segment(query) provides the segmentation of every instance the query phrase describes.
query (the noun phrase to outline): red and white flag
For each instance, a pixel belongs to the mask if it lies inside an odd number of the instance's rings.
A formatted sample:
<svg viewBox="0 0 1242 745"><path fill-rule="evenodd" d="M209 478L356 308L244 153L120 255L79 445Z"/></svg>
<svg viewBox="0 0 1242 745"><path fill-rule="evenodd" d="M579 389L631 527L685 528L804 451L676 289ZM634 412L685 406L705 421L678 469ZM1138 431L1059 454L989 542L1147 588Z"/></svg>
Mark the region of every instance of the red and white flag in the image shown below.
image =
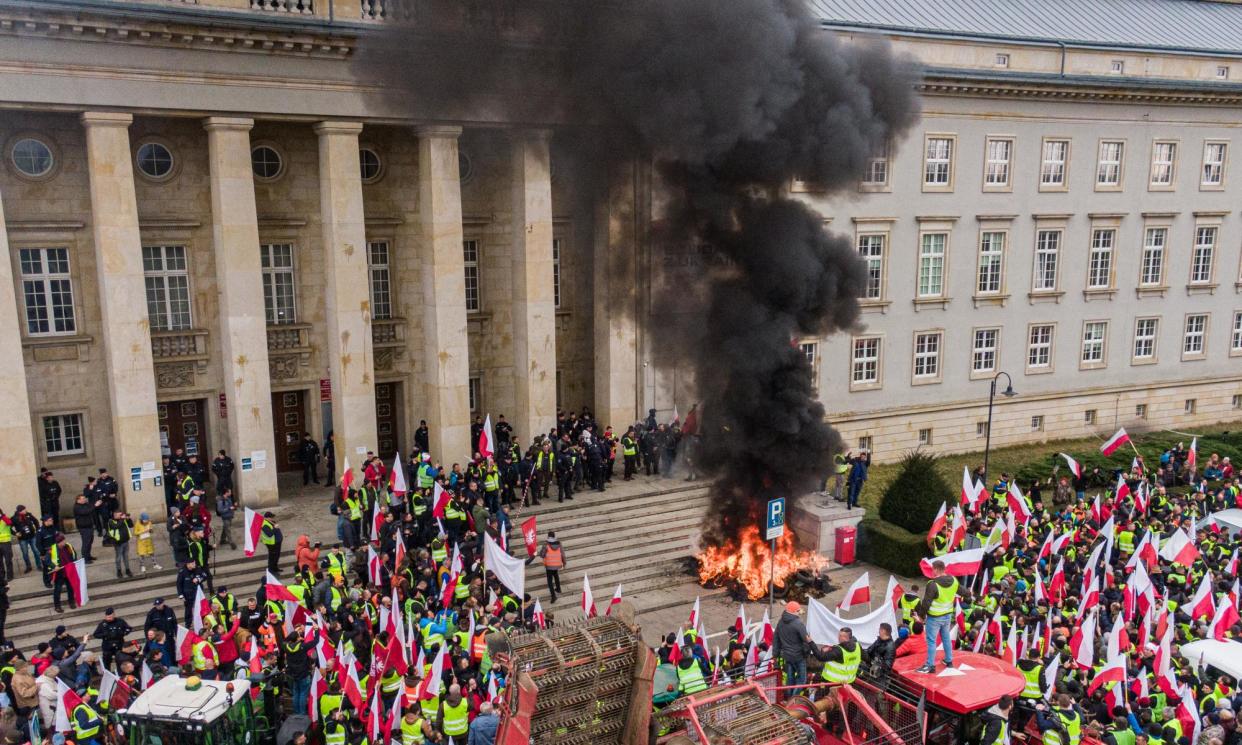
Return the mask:
<svg viewBox="0 0 1242 745"><path fill-rule="evenodd" d="M1076 460L1066 453L1060 453L1059 455L1065 460L1070 470L1073 474L1075 478L1081 478L1083 470L1081 465Z"/></svg>
<svg viewBox="0 0 1242 745"><path fill-rule="evenodd" d="M1123 503L1125 499L1131 495L1130 489L1124 477L1119 475L1118 481L1115 487L1114 504L1119 505Z"/></svg>
<svg viewBox="0 0 1242 745"><path fill-rule="evenodd" d="M1175 715L1182 727L1184 733L1191 733L1190 742L1195 743L1199 742L1202 726L1202 719L1195 701L1192 688L1188 685L1184 685L1180 691L1180 698Z"/></svg>
<svg viewBox="0 0 1242 745"><path fill-rule="evenodd" d="M431 669L422 685L422 692L419 699L432 699L440 695L444 670L445 658L445 645L439 646L437 654L431 665Z"/></svg>
<svg viewBox="0 0 1242 745"><path fill-rule="evenodd" d="M1215 599L1213 593L1213 578L1209 570L1202 579L1197 591L1189 603L1192 620L1212 615L1215 604Z"/></svg>
<svg viewBox="0 0 1242 745"><path fill-rule="evenodd" d="M1087 689L1088 697L1092 694L1101 686L1105 684L1117 684L1124 685L1126 678L1126 666L1124 657L1118 656L1107 661L1105 665L1094 675Z"/></svg>
<svg viewBox="0 0 1242 745"><path fill-rule="evenodd" d="M688 625L691 630L697 629L700 618L700 598L697 596L690 613L688 621Z"/></svg>
<svg viewBox="0 0 1242 745"><path fill-rule="evenodd" d="M1226 568L1226 573L1234 576L1238 576L1239 562L1239 552L1237 548L1235 548L1232 553L1230 558L1227 563Z"/></svg>
<svg viewBox="0 0 1242 745"><path fill-rule="evenodd" d="M588 576L584 574L580 606L583 611L586 618L592 618L597 616L597 609L594 602L593 594L590 587Z"/></svg>
<svg viewBox="0 0 1242 745"><path fill-rule="evenodd" d="M381 508L378 498L372 506L371 543L378 546L380 543L384 520L384 514Z"/></svg>
<svg viewBox="0 0 1242 745"><path fill-rule="evenodd" d="M1187 454L1186 463L1186 469L1193 469L1197 462L1197 437L1193 438Z"/></svg>
<svg viewBox="0 0 1242 745"><path fill-rule="evenodd" d="M434 499L433 506L433 516L438 519L446 517L446 509L450 500L450 493L440 486L439 482L435 482L433 488ZM440 534L444 534L443 528Z"/></svg>
<svg viewBox="0 0 1242 745"><path fill-rule="evenodd" d="M533 611L533 622L541 629L546 628L546 616L541 606L539 599L536 598Z"/></svg>
<svg viewBox="0 0 1242 745"><path fill-rule="evenodd" d="M265 596L267 600L276 601L281 601L300 602L299 598L293 594L293 592L268 570L265 579Z"/></svg>
<svg viewBox="0 0 1242 745"><path fill-rule="evenodd" d="M149 688L153 680L153 672L145 660L144 659L140 675L140 685L142 690Z"/></svg>
<svg viewBox="0 0 1242 745"><path fill-rule="evenodd" d="M204 627L204 619L211 614L211 605L209 600L205 595L201 585L197 585L195 599L193 604L194 614L192 621L192 625L193 629L196 634L201 634Z"/></svg>
<svg viewBox="0 0 1242 745"><path fill-rule="evenodd" d="M341 495L342 499L346 498L354 480L354 473L349 463L348 456L343 459L342 472L340 482Z"/></svg>
<svg viewBox="0 0 1242 745"><path fill-rule="evenodd" d="M964 542L966 534L966 525L962 511L959 507L955 507L953 521L947 548L952 551Z"/></svg>
<svg viewBox="0 0 1242 745"><path fill-rule="evenodd" d="M381 564L379 556L375 551L373 547L367 546L367 561L368 581L372 584L378 586L381 584Z"/></svg>
<svg viewBox="0 0 1242 745"><path fill-rule="evenodd" d="M674 638L673 644L670 650L668 659L670 664L676 666L682 658L681 646L683 642L683 628L679 627Z"/></svg>
<svg viewBox="0 0 1242 745"><path fill-rule="evenodd" d="M526 550L528 557L534 557L537 552L538 541L537 536L537 524L536 520L537 516L533 515L521 523L521 530Z"/></svg>
<svg viewBox="0 0 1242 745"><path fill-rule="evenodd" d="M244 510L244 552L246 557L252 557L255 553L260 540L263 522L263 518L261 514L246 506Z"/></svg>
<svg viewBox="0 0 1242 745"><path fill-rule="evenodd" d="M978 573L986 551L982 547L960 551L955 551L933 559L925 558L920 561L920 568L925 577L933 577L933 561L942 561L945 565L947 574L954 576L970 576Z"/></svg>
<svg viewBox="0 0 1242 745"><path fill-rule="evenodd" d="M1189 567L1199 558L1200 554L1193 541L1183 530L1179 529L1174 531L1159 552L1159 556L1172 563Z"/></svg>
<svg viewBox="0 0 1242 745"><path fill-rule="evenodd" d="M1053 603L1059 603L1064 596L1066 587L1066 578L1064 568L1064 557L1061 557L1050 579L1048 587L1048 593Z"/></svg>
<svg viewBox="0 0 1242 745"><path fill-rule="evenodd" d="M85 558L63 565L59 571L62 571L72 593L72 600L78 607L82 607L89 601L88 582Z"/></svg>
<svg viewBox="0 0 1242 745"><path fill-rule="evenodd" d="M930 546L935 538L947 524L947 503L942 502L942 505L938 513L932 522L928 532L926 542Z"/></svg>
<svg viewBox="0 0 1242 745"><path fill-rule="evenodd" d="M1090 669L1094 663L1094 650L1096 626L1096 614L1089 614L1082 621L1071 637L1070 646L1074 661L1083 669Z"/></svg>
<svg viewBox="0 0 1242 745"><path fill-rule="evenodd" d="M489 412L486 416L480 435L478 449L479 453L485 458L493 456L495 448L495 438Z"/></svg>
<svg viewBox="0 0 1242 745"><path fill-rule="evenodd" d="M441 604L443 608L447 609L451 607L456 594L456 590L460 579L460 575L454 574L445 583L441 595Z"/></svg>
<svg viewBox="0 0 1242 745"><path fill-rule="evenodd" d="M869 581L869 572L865 571L862 575L859 576L846 592L838 607L839 610L844 611L848 610L857 605L865 604L869 605L871 601Z"/></svg>
<svg viewBox="0 0 1242 745"><path fill-rule="evenodd" d="M1130 442L1130 439L1124 428L1120 428L1116 433L1101 445L1099 449L1102 454L1106 456L1110 456L1119 448Z"/></svg>
<svg viewBox="0 0 1242 745"><path fill-rule="evenodd" d="M72 689L61 680L57 678L57 703L53 726L54 732L68 732L74 730L71 717L72 713L76 708L84 703L83 699Z"/></svg>
<svg viewBox="0 0 1242 745"><path fill-rule="evenodd" d="M1027 499L1020 490L1015 480L1010 482L1006 497L1009 506L1017 521L1025 525L1030 519L1032 515L1032 510Z"/></svg>
<svg viewBox="0 0 1242 745"><path fill-rule="evenodd" d="M735 619L734 630L739 633L744 633L746 628L746 618L744 610L744 604L739 604L739 608L738 613Z"/></svg>
<svg viewBox="0 0 1242 745"><path fill-rule="evenodd" d="M405 470L399 454L394 459L392 466L389 473L389 490L394 496L402 497L406 495L409 491L405 475Z"/></svg>
<svg viewBox="0 0 1242 745"><path fill-rule="evenodd" d="M1236 606L1227 592L1220 599L1216 607L1214 615L1210 625L1212 637L1218 641L1225 641L1228 632L1232 626L1242 620L1239 615Z"/></svg>
<svg viewBox="0 0 1242 745"><path fill-rule="evenodd" d="M606 616L610 615L613 608L621 602L622 598L622 585L618 584L607 608L605 612ZM696 612L698 602L696 598Z"/></svg>
<svg viewBox="0 0 1242 745"><path fill-rule="evenodd" d="M770 646L772 644L774 637L774 629L770 619L769 611L765 610L764 616L761 625L762 632L761 637L762 642Z"/></svg>
<svg viewBox="0 0 1242 745"><path fill-rule="evenodd" d="M130 698L132 691L129 685L107 669L102 669L100 683L96 700L100 702L107 702L111 711L128 708Z"/></svg>
<svg viewBox="0 0 1242 745"><path fill-rule="evenodd" d="M407 551L401 531L398 530L394 532L395 547L394 548L394 560L393 567L394 571L399 571L403 564Z"/></svg>
<svg viewBox="0 0 1242 745"><path fill-rule="evenodd" d="M975 483L970 474L968 468L963 466L963 479L960 497L960 506L972 512L976 511L977 505L982 492L982 485Z"/></svg>

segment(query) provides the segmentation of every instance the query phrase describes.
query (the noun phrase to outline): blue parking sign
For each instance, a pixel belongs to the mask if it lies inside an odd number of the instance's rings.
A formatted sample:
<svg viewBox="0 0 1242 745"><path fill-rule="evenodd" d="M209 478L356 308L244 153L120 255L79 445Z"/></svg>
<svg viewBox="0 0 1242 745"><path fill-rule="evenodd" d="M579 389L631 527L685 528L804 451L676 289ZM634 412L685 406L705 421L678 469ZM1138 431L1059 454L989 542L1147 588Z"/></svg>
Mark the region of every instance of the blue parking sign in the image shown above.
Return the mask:
<svg viewBox="0 0 1242 745"><path fill-rule="evenodd" d="M785 498L776 498L769 501L767 505L767 516L765 540L774 540L784 535L785 515Z"/></svg>

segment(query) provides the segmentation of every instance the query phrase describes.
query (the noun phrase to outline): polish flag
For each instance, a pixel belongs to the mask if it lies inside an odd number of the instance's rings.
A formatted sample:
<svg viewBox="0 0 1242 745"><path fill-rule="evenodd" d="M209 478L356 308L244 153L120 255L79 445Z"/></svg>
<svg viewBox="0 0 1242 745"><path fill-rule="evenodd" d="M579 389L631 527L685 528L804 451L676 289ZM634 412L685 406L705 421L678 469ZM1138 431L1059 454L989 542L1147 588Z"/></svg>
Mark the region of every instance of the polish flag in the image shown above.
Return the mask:
<svg viewBox="0 0 1242 745"><path fill-rule="evenodd" d="M402 567L407 551L401 531L397 529L394 533L395 542L393 570L398 571Z"/></svg>
<svg viewBox="0 0 1242 745"><path fill-rule="evenodd" d="M1081 465L1076 460L1066 453L1060 453L1059 455L1065 460L1070 470L1076 478L1081 478L1083 470Z"/></svg>
<svg viewBox="0 0 1242 745"><path fill-rule="evenodd" d="M340 659L342 668L339 678L341 683L342 691L354 706L356 710L362 711L364 694L357 673L355 661L352 656Z"/></svg>
<svg viewBox="0 0 1242 745"><path fill-rule="evenodd" d="M920 568L924 576L929 578L933 577L933 561L942 561L946 568L946 574L957 577L974 575L979 572L985 553L984 548L976 548L960 551L951 552L935 559L924 558L920 562Z"/></svg>
<svg viewBox="0 0 1242 745"><path fill-rule="evenodd" d="M526 550L528 557L533 557L536 555L538 542L537 535L537 516L533 515L521 523L521 529Z"/></svg>
<svg viewBox="0 0 1242 745"><path fill-rule="evenodd" d="M1096 618L1094 614L1090 614L1081 623L1075 631L1070 641L1070 646L1074 660L1082 669L1090 669L1094 662L1094 643L1096 628Z"/></svg>
<svg viewBox="0 0 1242 745"><path fill-rule="evenodd" d="M1186 469L1193 469L1197 462L1197 436L1192 441L1191 445L1187 454L1186 463Z"/></svg>
<svg viewBox="0 0 1242 745"><path fill-rule="evenodd" d="M1116 433L1101 445L1099 449L1102 454L1106 456L1110 456L1119 448L1130 442L1130 439L1124 428L1120 428Z"/></svg>
<svg viewBox="0 0 1242 745"><path fill-rule="evenodd" d="M1048 587L1048 593L1053 603L1059 603L1064 596L1066 585L1066 580L1064 568L1064 556L1059 561L1050 579Z"/></svg>
<svg viewBox="0 0 1242 745"><path fill-rule="evenodd" d="M1169 538L1159 552L1159 556L1172 563L1189 567L1199 558L1200 554L1193 541L1183 530L1179 529Z"/></svg>
<svg viewBox="0 0 1242 745"><path fill-rule="evenodd" d="M942 505L932 523L927 534L926 542L928 546L932 545L933 540L941 531L947 523L947 503L942 502Z"/></svg>
<svg viewBox="0 0 1242 745"><path fill-rule="evenodd" d="M770 618L769 612L766 609L765 611L761 626L762 630L761 640L764 644L771 645L774 637L774 630Z"/></svg>
<svg viewBox="0 0 1242 745"><path fill-rule="evenodd" d="M1018 643L1018 638L1016 632L1016 625L1011 625L1000 657L1011 664L1016 664L1018 651L1017 647Z"/></svg>
<svg viewBox="0 0 1242 745"><path fill-rule="evenodd" d="M605 612L605 616L609 616L613 607L619 604L622 599L622 585L619 583L615 590L611 600ZM691 614L693 616L697 615L698 601L696 597L696 603L695 612Z"/></svg>
<svg viewBox="0 0 1242 745"><path fill-rule="evenodd" d="M399 454L395 457L389 472L389 491L394 495L402 497L408 493L409 491L405 475L405 469L401 462L401 458Z"/></svg>
<svg viewBox="0 0 1242 745"><path fill-rule="evenodd" d="M1041 576L1037 564L1035 570L1035 576L1033 584L1034 592L1034 598L1037 603L1043 600L1047 599L1047 591Z"/></svg>
<svg viewBox="0 0 1242 745"><path fill-rule="evenodd" d="M958 631L959 636L963 636L967 633L965 616L961 606L960 601L956 596L954 600L955 608L954 612L955 616L955 621Z"/></svg>
<svg viewBox="0 0 1242 745"><path fill-rule="evenodd" d="M204 626L203 619L211 613L211 605L204 593L200 584L196 589L195 599L193 604L194 614L192 621L192 628L196 634L201 634Z"/></svg>
<svg viewBox="0 0 1242 745"><path fill-rule="evenodd" d="M87 571L85 559L80 558L73 562L64 565L60 569L69 585L73 601L79 607L83 607L89 600Z"/></svg>
<svg viewBox="0 0 1242 745"><path fill-rule="evenodd" d="M597 616L597 610L590 585L588 576L584 573L583 582L583 588L581 596L580 608L583 610L585 618L592 618Z"/></svg>
<svg viewBox="0 0 1242 745"><path fill-rule="evenodd" d="M546 628L546 616L541 606L539 599L536 599L533 611L533 621L538 628L542 629Z"/></svg>
<svg viewBox="0 0 1242 745"><path fill-rule="evenodd" d="M979 495L978 487L976 485L969 472L968 468L964 466L962 487L960 495L960 505L965 509L974 511Z"/></svg>
<svg viewBox="0 0 1242 745"><path fill-rule="evenodd" d="M1093 501L1090 512L1091 514L1092 520L1098 524L1102 524L1104 521L1105 510L1101 503L1101 498L1099 494L1096 494Z"/></svg>
<svg viewBox="0 0 1242 745"><path fill-rule="evenodd" d="M1189 608L1193 619L1211 615L1215 604L1215 599L1213 595L1213 578L1209 570L1203 578L1195 594L1189 604Z"/></svg>
<svg viewBox="0 0 1242 745"><path fill-rule="evenodd" d="M490 670L488 676L489 680L488 687L487 701L494 703L498 702L499 696L495 673Z"/></svg>
<svg viewBox="0 0 1242 745"><path fill-rule="evenodd" d="M963 514L960 508L955 507L954 512L954 517L948 544L947 548L951 551L961 544L965 539L966 533L966 525Z"/></svg>
<svg viewBox="0 0 1242 745"><path fill-rule="evenodd" d="M1126 565L1127 568L1133 568L1141 561L1145 563L1149 569L1158 562L1158 558L1157 548L1149 529L1144 535L1136 547L1134 554L1129 560Z"/></svg>
<svg viewBox="0 0 1242 745"><path fill-rule="evenodd" d="M140 675L140 684L141 690L145 690L150 687L150 686L153 681L153 672L145 660L144 659Z"/></svg>
<svg viewBox="0 0 1242 745"><path fill-rule="evenodd" d="M367 561L368 581L372 584L378 586L381 584L381 565L379 555L375 552L373 547L367 546Z"/></svg>
<svg viewBox="0 0 1242 745"><path fill-rule="evenodd" d="M354 475L347 456L346 456L343 461L340 483L341 496L343 500L348 494L354 480Z"/></svg>
<svg viewBox="0 0 1242 745"><path fill-rule="evenodd" d="M743 676L748 673L753 675L757 668L759 660L758 649L759 645L758 641L752 641L749 646L743 667Z"/></svg>
<svg viewBox="0 0 1242 745"><path fill-rule="evenodd" d="M691 610L688 622L688 626L692 629L697 629L700 616L700 598L697 597ZM618 593L620 589L618 586Z"/></svg>
<svg viewBox="0 0 1242 745"><path fill-rule="evenodd" d="M192 645L196 643L202 639L187 627L178 624L177 628L176 643L176 647L178 651L178 662L183 665L191 659Z"/></svg>
<svg viewBox="0 0 1242 745"><path fill-rule="evenodd" d="M744 609L744 604L739 604L739 608L734 625L734 630L739 633L744 632L746 627L746 619Z"/></svg>
<svg viewBox="0 0 1242 745"><path fill-rule="evenodd" d="M1226 573L1230 575L1237 576L1239 567L1239 551L1235 548L1226 566Z"/></svg>
<svg viewBox="0 0 1242 745"><path fill-rule="evenodd" d="M838 610L843 611L848 610L857 605L866 604L870 604L871 600L869 582L869 572L865 571L850 587L846 592L842 600L838 606Z"/></svg>
<svg viewBox="0 0 1242 745"><path fill-rule="evenodd" d="M257 636L252 636L249 653L248 668L251 675L259 675L262 671L262 657L259 650ZM258 691L256 686L252 686L252 693L257 695Z"/></svg>
<svg viewBox="0 0 1242 745"><path fill-rule="evenodd" d="M485 458L493 456L495 447L495 439L489 413L486 415L482 430L480 434L478 449L479 453Z"/></svg>
<svg viewBox="0 0 1242 745"><path fill-rule="evenodd" d="M379 546L381 533L384 522L384 514L381 510L378 498L372 507L371 543Z"/></svg>
<svg viewBox="0 0 1242 745"><path fill-rule="evenodd" d="M96 701L101 703L106 702L111 710L124 709L128 707L132 690L129 685L107 669L102 669L101 678Z"/></svg>
<svg viewBox="0 0 1242 745"><path fill-rule="evenodd" d="M1053 542L1055 533L1055 529L1048 532L1044 541L1037 555L1037 559L1044 559L1051 555Z"/></svg>
<svg viewBox="0 0 1242 745"><path fill-rule="evenodd" d="M1202 719L1195 701L1193 691L1189 685L1185 685L1179 692L1180 700L1177 706L1175 715L1181 724L1184 733L1191 733L1190 741L1195 744L1199 741L1202 725Z"/></svg>
<svg viewBox="0 0 1242 745"><path fill-rule="evenodd" d="M1074 537L1074 531L1070 531L1058 537L1053 541L1051 554L1060 555L1064 549L1066 544Z"/></svg>
<svg viewBox="0 0 1242 745"><path fill-rule="evenodd" d="M83 699L72 689L67 686L62 680L57 679L57 703L53 726L53 732L68 732L74 730L71 718L71 714L76 708L84 703Z"/></svg>
<svg viewBox="0 0 1242 745"><path fill-rule="evenodd" d="M890 574L889 580L886 590L886 594L889 600L891 606L896 610L899 606L899 602L904 593L902 586L897 581L896 577Z"/></svg>
<svg viewBox="0 0 1242 745"><path fill-rule="evenodd" d="M431 665L431 669L424 681L422 685L422 692L419 699L432 699L440 695L445 661L445 646L441 645L438 650L437 654Z"/></svg>
<svg viewBox="0 0 1242 745"><path fill-rule="evenodd" d="M1131 495L1130 489L1123 476L1119 476L1117 484L1115 488L1114 504L1119 505L1128 497Z"/></svg>
<svg viewBox="0 0 1242 745"><path fill-rule="evenodd" d="M441 604L443 608L447 609L451 607L455 596L460 577L458 574L453 574L445 584L441 596Z"/></svg>
<svg viewBox="0 0 1242 745"><path fill-rule="evenodd" d="M1139 481L1138 489L1134 496L1135 500L1135 508L1137 512L1144 514L1146 513L1148 501L1148 484L1146 480Z"/></svg>
<svg viewBox="0 0 1242 745"><path fill-rule="evenodd" d="M673 645L670 650L669 655L669 663L675 666L681 661L682 657L681 646L683 639L683 627L679 627L675 637Z"/></svg>
<svg viewBox="0 0 1242 745"><path fill-rule="evenodd" d="M369 742L378 744L382 742L381 737L381 717L382 703L379 697L379 691L375 690L372 694L367 717L367 721L368 725L367 730Z"/></svg>
<svg viewBox="0 0 1242 745"><path fill-rule="evenodd" d="M435 482L433 490L434 497L433 512L433 516L439 519L446 517L446 508L450 500L450 494L440 486L439 482ZM445 533L442 528L441 534Z"/></svg>
<svg viewBox="0 0 1242 745"><path fill-rule="evenodd" d="M1157 686L1169 696L1177 697L1176 677L1172 667L1171 658L1172 660L1171 646L1174 635L1174 629L1170 624L1165 630L1161 638L1155 654L1155 670Z"/></svg>
<svg viewBox="0 0 1242 745"><path fill-rule="evenodd" d="M1011 511L1015 514L1017 521L1025 525L1030 520L1032 513L1031 508L1025 496L1022 494L1015 481L1010 483L1006 498Z"/></svg>
<svg viewBox="0 0 1242 745"><path fill-rule="evenodd" d="M1210 625L1212 636L1218 641L1225 641L1227 633L1232 626L1242 620L1230 597L1227 593L1221 597L1216 607L1214 615Z"/></svg>
<svg viewBox="0 0 1242 745"><path fill-rule="evenodd" d="M1050 699L1056 688L1055 683L1057 679L1060 663L1060 655L1053 655L1051 661L1044 671L1043 679L1044 685L1044 698Z"/></svg>
<svg viewBox="0 0 1242 745"><path fill-rule="evenodd" d="M299 598L292 593L284 584L270 572L266 572L265 583L265 596L267 600L279 601L300 602Z"/></svg>
<svg viewBox="0 0 1242 745"><path fill-rule="evenodd" d="M246 506L244 510L244 552L246 557L252 557L255 553L258 543L259 545L263 521L261 514Z"/></svg>

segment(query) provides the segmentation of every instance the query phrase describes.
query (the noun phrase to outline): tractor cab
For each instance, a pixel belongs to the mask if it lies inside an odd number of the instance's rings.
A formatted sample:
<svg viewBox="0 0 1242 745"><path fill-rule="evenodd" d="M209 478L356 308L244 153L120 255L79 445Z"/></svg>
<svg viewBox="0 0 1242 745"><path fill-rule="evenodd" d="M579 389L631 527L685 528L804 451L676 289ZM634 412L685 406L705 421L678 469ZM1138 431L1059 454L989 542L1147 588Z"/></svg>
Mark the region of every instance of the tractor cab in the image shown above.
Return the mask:
<svg viewBox="0 0 1242 745"><path fill-rule="evenodd" d="M263 726L256 719L250 696L250 683L245 680L216 681L168 676L159 680L141 694L129 708L116 712L127 745L250 745L258 742Z"/></svg>

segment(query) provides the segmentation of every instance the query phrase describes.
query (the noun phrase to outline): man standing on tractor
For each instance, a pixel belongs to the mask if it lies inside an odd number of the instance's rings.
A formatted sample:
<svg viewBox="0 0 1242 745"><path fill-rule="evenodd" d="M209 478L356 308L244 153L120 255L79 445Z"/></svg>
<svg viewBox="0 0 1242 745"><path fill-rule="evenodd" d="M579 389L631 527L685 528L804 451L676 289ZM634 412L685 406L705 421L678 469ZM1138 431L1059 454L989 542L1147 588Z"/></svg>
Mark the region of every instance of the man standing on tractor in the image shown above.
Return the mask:
<svg viewBox="0 0 1242 745"><path fill-rule="evenodd" d="M952 642L950 634L959 582L955 577L946 575L944 561L938 559L932 563L933 577L927 584L923 600L917 611L924 621L927 652L926 664L916 671L922 673L934 673L937 641L942 641L944 652L944 660L946 667L952 667Z"/></svg>

